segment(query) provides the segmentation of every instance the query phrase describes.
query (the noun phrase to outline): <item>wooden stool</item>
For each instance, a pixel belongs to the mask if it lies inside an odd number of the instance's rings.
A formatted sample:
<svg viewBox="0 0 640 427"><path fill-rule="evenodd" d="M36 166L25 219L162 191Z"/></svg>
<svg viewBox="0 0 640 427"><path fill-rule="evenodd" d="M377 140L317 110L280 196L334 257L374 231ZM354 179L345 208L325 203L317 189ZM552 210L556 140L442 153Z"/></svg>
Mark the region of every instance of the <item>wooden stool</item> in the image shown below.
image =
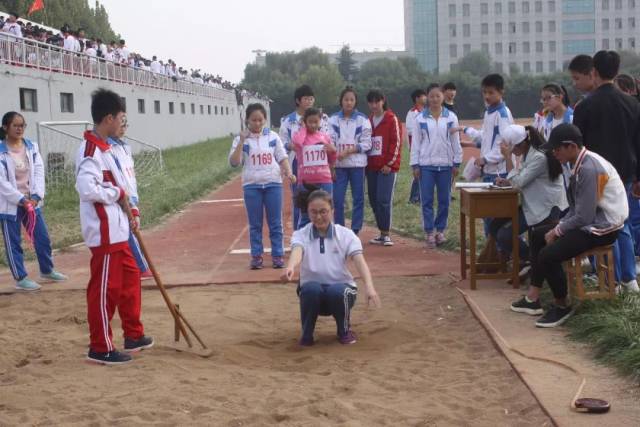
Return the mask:
<svg viewBox="0 0 640 427"><path fill-rule="evenodd" d="M573 284L575 283L575 298L582 300L590 299L611 298L615 298L615 283L613 245L606 245L592 248L566 262L566 271L569 290L572 291ZM586 292L584 287L582 265L582 260L586 257L594 256L595 265L598 281L598 290Z"/></svg>

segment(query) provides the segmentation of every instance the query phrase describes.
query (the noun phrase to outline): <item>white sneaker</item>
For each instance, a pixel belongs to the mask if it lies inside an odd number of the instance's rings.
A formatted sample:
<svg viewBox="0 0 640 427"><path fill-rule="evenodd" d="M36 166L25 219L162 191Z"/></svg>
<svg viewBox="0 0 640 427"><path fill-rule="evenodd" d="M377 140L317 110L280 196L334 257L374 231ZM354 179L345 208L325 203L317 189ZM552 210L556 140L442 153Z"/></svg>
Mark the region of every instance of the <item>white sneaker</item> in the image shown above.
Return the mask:
<svg viewBox="0 0 640 427"><path fill-rule="evenodd" d="M380 235L380 236L374 238L369 241L370 244L383 245L384 243L384 236Z"/></svg>
<svg viewBox="0 0 640 427"><path fill-rule="evenodd" d="M640 292L640 288L638 285L637 280L632 280L628 282L623 282L620 284L616 286L616 294L620 295L622 293L638 293Z"/></svg>
<svg viewBox="0 0 640 427"><path fill-rule="evenodd" d="M390 237L391 236L386 235L385 236L381 236L382 238L382 244L385 246L393 246L394 244Z"/></svg>

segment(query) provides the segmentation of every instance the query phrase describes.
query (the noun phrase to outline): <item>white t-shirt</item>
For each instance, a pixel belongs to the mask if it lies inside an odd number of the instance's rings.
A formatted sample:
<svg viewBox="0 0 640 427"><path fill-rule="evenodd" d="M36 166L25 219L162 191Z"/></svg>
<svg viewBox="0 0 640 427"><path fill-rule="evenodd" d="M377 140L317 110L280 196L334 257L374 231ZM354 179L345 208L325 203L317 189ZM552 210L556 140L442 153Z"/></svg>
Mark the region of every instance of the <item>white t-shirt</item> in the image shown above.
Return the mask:
<svg viewBox="0 0 640 427"><path fill-rule="evenodd" d="M5 32L7 32L17 37L22 37L22 30L19 24L14 22L15 23L6 22L5 23L2 29Z"/></svg>
<svg viewBox="0 0 640 427"><path fill-rule="evenodd" d="M321 237L313 224L309 223L304 227L294 232L291 241L291 248L301 247L303 251L303 257L300 266L300 282L303 287L305 283L314 282L329 284L346 284L356 287L356 283L347 267L348 259L363 252L362 244L359 238L349 229L337 224L331 224L325 237Z"/></svg>
<svg viewBox="0 0 640 427"><path fill-rule="evenodd" d="M68 35L64 40L64 43L63 48L70 51L79 51L79 44L76 39L72 35Z"/></svg>
<svg viewBox="0 0 640 427"><path fill-rule="evenodd" d="M158 60L153 60L150 65L151 71L158 74L161 73L161 65Z"/></svg>
<svg viewBox="0 0 640 427"><path fill-rule="evenodd" d="M97 56L97 52L95 48L91 47L85 50L86 55L93 57Z"/></svg>

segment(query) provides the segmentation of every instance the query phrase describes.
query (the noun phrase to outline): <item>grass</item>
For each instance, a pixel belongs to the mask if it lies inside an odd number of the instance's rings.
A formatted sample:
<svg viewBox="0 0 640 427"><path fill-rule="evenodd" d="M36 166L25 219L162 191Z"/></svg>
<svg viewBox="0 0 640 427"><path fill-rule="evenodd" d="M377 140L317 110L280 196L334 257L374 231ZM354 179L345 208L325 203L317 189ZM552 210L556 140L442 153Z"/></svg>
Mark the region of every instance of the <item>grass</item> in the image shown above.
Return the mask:
<svg viewBox="0 0 640 427"><path fill-rule="evenodd" d="M182 207L231 179L239 172L228 165L227 158L231 142L231 138L221 138L202 142L183 147L168 149L163 152L165 172L150 179L141 178L139 191L142 226L145 227L156 224L168 215L179 211ZM82 241L79 221L78 198L75 188L67 187L48 189L43 212L48 226L53 248L63 248ZM26 258L30 260L35 258L30 244L22 242ZM0 252L0 264L6 266L6 258L3 246Z"/></svg>

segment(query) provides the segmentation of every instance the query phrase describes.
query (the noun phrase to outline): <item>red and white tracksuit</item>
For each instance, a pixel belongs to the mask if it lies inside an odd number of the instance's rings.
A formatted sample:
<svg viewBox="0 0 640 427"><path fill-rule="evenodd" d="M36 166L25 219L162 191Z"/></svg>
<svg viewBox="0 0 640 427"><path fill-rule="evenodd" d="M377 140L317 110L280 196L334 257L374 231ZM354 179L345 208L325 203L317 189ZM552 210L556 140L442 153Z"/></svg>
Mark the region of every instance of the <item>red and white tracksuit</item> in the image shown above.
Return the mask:
<svg viewBox="0 0 640 427"><path fill-rule="evenodd" d="M117 202L125 196L123 188L117 186L114 178L117 168L109 142L100 139L94 132L87 131L76 157L76 188L79 194L81 228L84 241L91 251L92 255L90 263L91 276L87 290L88 320L90 331L90 349L97 352L107 352L115 350L110 322L117 307L121 319L125 338L138 339L144 335L143 325L140 320L141 306L141 295L140 272L128 244L129 234L129 220Z"/></svg>

